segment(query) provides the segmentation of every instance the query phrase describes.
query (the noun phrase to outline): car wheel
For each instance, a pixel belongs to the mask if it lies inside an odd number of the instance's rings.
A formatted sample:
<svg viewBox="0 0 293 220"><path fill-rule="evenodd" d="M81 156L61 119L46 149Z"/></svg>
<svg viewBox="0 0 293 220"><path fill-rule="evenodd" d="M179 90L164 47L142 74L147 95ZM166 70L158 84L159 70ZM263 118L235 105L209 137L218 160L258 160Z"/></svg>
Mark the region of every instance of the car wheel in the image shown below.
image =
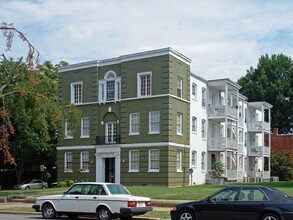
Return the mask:
<svg viewBox="0 0 293 220"><path fill-rule="evenodd" d="M261 219L262 220L280 220L280 217L278 215L271 213L266 213L268 214L264 214Z"/></svg>
<svg viewBox="0 0 293 220"><path fill-rule="evenodd" d="M195 218L194 213L190 210L184 210L180 212L178 216L178 220L195 220Z"/></svg>
<svg viewBox="0 0 293 220"><path fill-rule="evenodd" d="M27 186L26 185L25 190L30 190L30 188L31 187Z"/></svg>
<svg viewBox="0 0 293 220"><path fill-rule="evenodd" d="M111 220L112 218L112 214L108 208L106 207L102 207L98 208L97 212L97 216L98 220Z"/></svg>
<svg viewBox="0 0 293 220"><path fill-rule="evenodd" d="M45 204L42 209L42 215L44 219L52 219L56 218L56 212L54 208L51 204Z"/></svg>

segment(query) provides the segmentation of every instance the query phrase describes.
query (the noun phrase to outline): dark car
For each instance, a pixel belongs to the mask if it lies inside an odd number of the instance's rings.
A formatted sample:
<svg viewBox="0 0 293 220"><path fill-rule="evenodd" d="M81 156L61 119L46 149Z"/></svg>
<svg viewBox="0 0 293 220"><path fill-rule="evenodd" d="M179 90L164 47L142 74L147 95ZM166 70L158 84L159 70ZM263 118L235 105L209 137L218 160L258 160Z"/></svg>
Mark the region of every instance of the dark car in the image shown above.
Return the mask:
<svg viewBox="0 0 293 220"><path fill-rule="evenodd" d="M279 191L269 187L261 186L234 186L232 187L228 187L215 193L203 200L179 204L174 207L170 212L171 220L293 220L293 198Z"/></svg>

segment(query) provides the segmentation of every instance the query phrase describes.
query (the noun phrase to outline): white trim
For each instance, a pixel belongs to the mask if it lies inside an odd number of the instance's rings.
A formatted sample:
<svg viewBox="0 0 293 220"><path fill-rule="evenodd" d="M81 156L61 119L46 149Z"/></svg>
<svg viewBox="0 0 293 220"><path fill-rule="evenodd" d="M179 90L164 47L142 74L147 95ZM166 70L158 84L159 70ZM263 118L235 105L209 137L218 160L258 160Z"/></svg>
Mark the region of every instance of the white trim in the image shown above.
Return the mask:
<svg viewBox="0 0 293 220"><path fill-rule="evenodd" d="M82 69L96 67L100 67L109 65L118 64L124 62L125 62L142 59L155 57L159 56L168 55L174 56L174 57L188 65L190 65L191 61L191 59L187 57L175 50L169 47L165 48L147 51L125 55L108 59L100 60L101 61L96 60L92 61L79 63L61 67L58 70L58 72L65 72Z"/></svg>
<svg viewBox="0 0 293 220"><path fill-rule="evenodd" d="M75 82L72 82L70 85L70 98L71 104L77 105L83 103L83 81L79 81ZM73 102L75 101L74 98L75 98L74 95L74 86L77 85L81 85L81 102Z"/></svg>
<svg viewBox="0 0 293 220"><path fill-rule="evenodd" d="M94 145L90 146L62 146L55 148L58 150L78 150L82 149L83 150L87 150L96 149L96 146L92 146Z"/></svg>
<svg viewBox="0 0 293 220"><path fill-rule="evenodd" d="M169 142L157 142L155 143L143 143L125 144L119 144L107 145L98 145L80 146L61 146L57 147L57 150L87 150L104 148L115 147L125 148L129 148L136 147L134 148L143 147L157 147L168 146L172 146L186 148L190 148L190 145L178 144L179 143Z"/></svg>
<svg viewBox="0 0 293 220"><path fill-rule="evenodd" d="M148 134L160 134L161 120L161 118L160 111L149 111L149 130ZM159 115L159 130L157 131L152 131L151 128L151 121L152 123L151 118L151 113L158 113Z"/></svg>
<svg viewBox="0 0 293 220"><path fill-rule="evenodd" d="M80 138L90 138L90 117L82 117L81 120L81 134ZM88 135L84 135L83 131L84 127L84 120L87 119L88 119L89 127L89 134Z"/></svg>
<svg viewBox="0 0 293 220"><path fill-rule="evenodd" d="M129 167L128 172L139 172L139 164L140 160L139 162L139 156L140 152L139 149L132 149L134 150L129 150ZM131 152L138 152L138 169L131 169Z"/></svg>
<svg viewBox="0 0 293 220"><path fill-rule="evenodd" d="M130 136L135 135L139 135L140 133L140 113L138 112L133 112L129 114L129 134ZM138 116L138 132L132 132L132 116L134 115Z"/></svg>

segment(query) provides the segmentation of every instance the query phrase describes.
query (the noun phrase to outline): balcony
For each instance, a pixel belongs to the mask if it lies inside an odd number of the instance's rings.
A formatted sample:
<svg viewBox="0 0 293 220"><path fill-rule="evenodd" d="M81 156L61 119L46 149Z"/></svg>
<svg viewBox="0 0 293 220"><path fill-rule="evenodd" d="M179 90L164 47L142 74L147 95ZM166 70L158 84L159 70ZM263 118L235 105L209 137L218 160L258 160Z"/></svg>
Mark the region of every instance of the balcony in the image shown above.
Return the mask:
<svg viewBox="0 0 293 220"><path fill-rule="evenodd" d="M121 143L121 139L120 135L114 135L112 136L96 136L96 144L99 145L114 144L119 144Z"/></svg>
<svg viewBox="0 0 293 220"><path fill-rule="evenodd" d="M228 106L227 107L227 112L224 110L226 110L226 106L222 105L218 106L209 106L208 112L208 116L211 117L222 117L229 116L233 118L238 118L238 110L235 108Z"/></svg>
<svg viewBox="0 0 293 220"><path fill-rule="evenodd" d="M266 146L262 147L264 146L252 146L248 148L248 155L251 156L260 157L264 155L262 154L269 156L271 151L270 147Z"/></svg>
<svg viewBox="0 0 293 220"><path fill-rule="evenodd" d="M226 144L226 139L225 137L221 137L219 138L209 138L208 141L208 149L211 150L219 151L223 151L227 148L228 149L237 150L238 145L237 144L237 140L235 139L227 139L227 147Z"/></svg>
<svg viewBox="0 0 293 220"><path fill-rule="evenodd" d="M254 124L250 124L248 128L250 132L251 131L260 131L260 132L264 130L266 131L270 131L270 124L268 122L258 121Z"/></svg>

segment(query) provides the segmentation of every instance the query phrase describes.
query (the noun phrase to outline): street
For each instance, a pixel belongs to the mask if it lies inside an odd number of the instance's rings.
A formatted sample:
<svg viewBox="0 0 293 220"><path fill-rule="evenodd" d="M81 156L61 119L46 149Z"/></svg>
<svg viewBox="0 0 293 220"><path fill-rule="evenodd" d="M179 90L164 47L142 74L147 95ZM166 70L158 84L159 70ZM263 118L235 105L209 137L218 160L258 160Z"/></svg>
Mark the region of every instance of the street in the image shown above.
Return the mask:
<svg viewBox="0 0 293 220"><path fill-rule="evenodd" d="M0 214L0 219L3 220L43 220L42 215L41 217L41 213L40 215L36 215L14 214ZM78 219L83 219L94 220L94 218L81 217ZM69 219L65 216L63 217L57 219Z"/></svg>

